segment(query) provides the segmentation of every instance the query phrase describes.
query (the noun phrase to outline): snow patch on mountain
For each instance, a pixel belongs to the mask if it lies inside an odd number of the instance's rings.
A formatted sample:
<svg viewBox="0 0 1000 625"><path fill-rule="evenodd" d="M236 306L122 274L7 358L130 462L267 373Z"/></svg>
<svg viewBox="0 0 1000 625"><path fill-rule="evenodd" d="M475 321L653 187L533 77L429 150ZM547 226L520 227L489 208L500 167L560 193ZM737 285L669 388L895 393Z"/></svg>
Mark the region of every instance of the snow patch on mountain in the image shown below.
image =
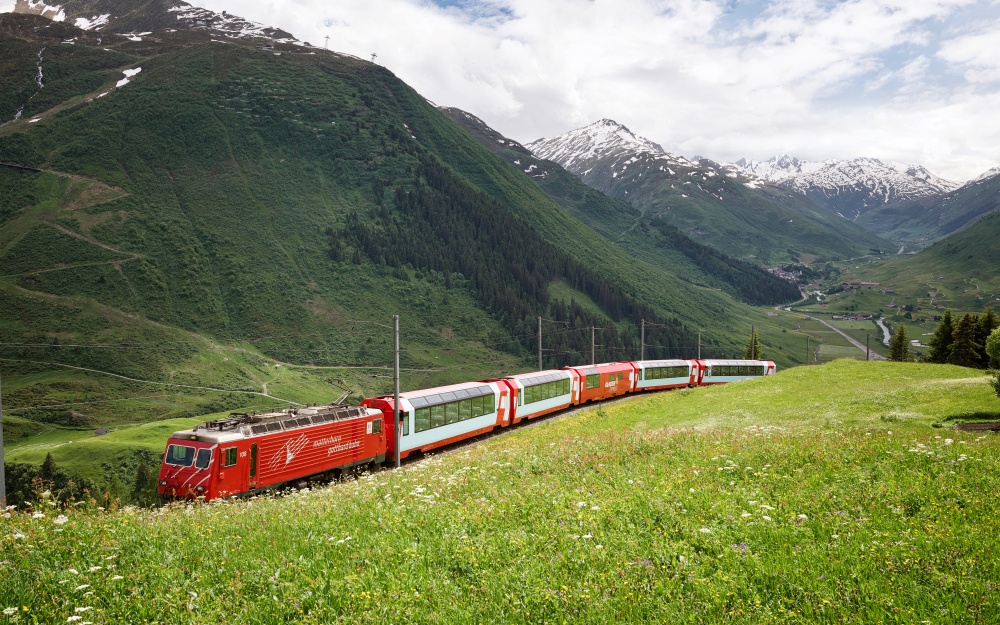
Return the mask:
<svg viewBox="0 0 1000 625"><path fill-rule="evenodd" d="M108 24L111 16L109 13L89 18L81 17L75 18L74 23L75 26L83 30L94 30Z"/></svg>
<svg viewBox="0 0 1000 625"><path fill-rule="evenodd" d="M10 12L39 15L50 19L53 21L60 22L66 20L66 15L61 6L62 5L47 5L44 1L22 0L16 0L12 5L8 2L0 3L0 12Z"/></svg>
<svg viewBox="0 0 1000 625"><path fill-rule="evenodd" d="M177 19L184 22L193 27L203 27L219 33L231 38L252 38L256 37L273 38L278 43L288 43L298 45L307 45L285 33L274 28L236 16L224 11L220 14L207 9L192 6L183 1L167 10L177 14Z"/></svg>

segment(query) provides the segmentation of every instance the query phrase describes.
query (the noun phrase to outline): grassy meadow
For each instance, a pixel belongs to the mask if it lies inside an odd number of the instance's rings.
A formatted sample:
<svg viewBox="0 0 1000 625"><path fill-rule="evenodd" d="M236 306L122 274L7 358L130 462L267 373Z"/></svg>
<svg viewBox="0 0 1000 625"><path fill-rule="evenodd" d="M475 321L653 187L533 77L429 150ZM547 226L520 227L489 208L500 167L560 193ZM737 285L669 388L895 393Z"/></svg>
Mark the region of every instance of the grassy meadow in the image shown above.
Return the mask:
<svg viewBox="0 0 1000 625"><path fill-rule="evenodd" d="M956 431L955 421L1000 415L1000 404L980 372L955 367L843 361L785 371L770 379L631 398L549 420L355 481L272 497L146 509L97 510L92 504L10 511L0 524L0 623L209 623L408 623L732 622L961 623L991 622L1000 611L998 550L1000 449L996 435Z"/></svg>

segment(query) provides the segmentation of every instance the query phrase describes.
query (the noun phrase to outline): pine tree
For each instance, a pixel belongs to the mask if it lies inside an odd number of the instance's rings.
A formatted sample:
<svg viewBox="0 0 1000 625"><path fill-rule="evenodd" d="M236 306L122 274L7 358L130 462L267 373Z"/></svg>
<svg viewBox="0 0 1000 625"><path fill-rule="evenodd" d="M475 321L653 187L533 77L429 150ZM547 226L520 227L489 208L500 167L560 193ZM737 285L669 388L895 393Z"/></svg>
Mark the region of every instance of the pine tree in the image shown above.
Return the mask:
<svg viewBox="0 0 1000 625"><path fill-rule="evenodd" d="M985 347L992 332L1000 327L1000 316L991 308L987 308L976 320L975 342L979 345ZM984 349L980 360L979 367L985 369L990 367L990 357Z"/></svg>
<svg viewBox="0 0 1000 625"><path fill-rule="evenodd" d="M982 346L975 343L975 335L976 323L971 314L966 313L955 327L947 363L972 368L978 367L981 358Z"/></svg>
<svg viewBox="0 0 1000 625"><path fill-rule="evenodd" d="M758 333L754 329L746 347L744 355L744 359L751 359L762 360L763 358L761 345Z"/></svg>
<svg viewBox="0 0 1000 625"><path fill-rule="evenodd" d="M908 338L908 334L904 323L900 323L895 332L890 342L889 349L889 360L900 362L908 362L912 360L912 355L910 349L910 342Z"/></svg>
<svg viewBox="0 0 1000 625"><path fill-rule="evenodd" d="M929 342L930 346L930 350L927 358L928 362L942 364L947 362L950 352L954 329L952 315L950 309L944 312L943 317L936 329L933 336Z"/></svg>
<svg viewBox="0 0 1000 625"><path fill-rule="evenodd" d="M51 453L48 452L41 466L41 476L44 480L51 481L55 478L57 466L55 461Z"/></svg>

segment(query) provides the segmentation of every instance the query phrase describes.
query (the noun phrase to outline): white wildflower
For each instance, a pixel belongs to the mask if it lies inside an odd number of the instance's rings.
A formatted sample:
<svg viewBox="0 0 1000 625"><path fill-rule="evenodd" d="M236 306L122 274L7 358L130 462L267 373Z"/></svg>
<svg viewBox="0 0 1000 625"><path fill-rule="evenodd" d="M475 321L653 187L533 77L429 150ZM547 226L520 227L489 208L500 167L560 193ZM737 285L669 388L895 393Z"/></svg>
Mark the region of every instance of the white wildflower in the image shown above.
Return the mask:
<svg viewBox="0 0 1000 625"><path fill-rule="evenodd" d="M69 568L68 571L69 572L73 574L78 575L79 573L79 571L73 568Z"/></svg>
<svg viewBox="0 0 1000 625"><path fill-rule="evenodd" d="M77 586L75 590L80 591L78 590L83 590L90 587L90 585L88 584L82 584L84 585Z"/></svg>
<svg viewBox="0 0 1000 625"><path fill-rule="evenodd" d="M115 581L119 580L124 579L123 577L119 575L116 575L111 578L111 581Z"/></svg>
<svg viewBox="0 0 1000 625"><path fill-rule="evenodd" d="M596 506L592 506L591 509L593 511L599 511L600 509L600 507L595 505Z"/></svg>
<svg viewBox="0 0 1000 625"><path fill-rule="evenodd" d="M55 519L53 521L54 524L61 525L67 523L69 520L67 516L64 515L60 515Z"/></svg>
<svg viewBox="0 0 1000 625"><path fill-rule="evenodd" d="M37 512L32 515L33 520L34 519L38 519L45 518L45 514L40 512Z"/></svg>
<svg viewBox="0 0 1000 625"><path fill-rule="evenodd" d="M770 521L772 520L770 516L766 515L764 515L761 517L765 520Z"/></svg>
<svg viewBox="0 0 1000 625"><path fill-rule="evenodd" d="M796 517L799 519L803 520L807 520L808 518L808 516L804 514L800 514Z"/></svg>
<svg viewBox="0 0 1000 625"><path fill-rule="evenodd" d="M75 613L82 613L93 609L93 607L89 606L85 606L87 607L79 607L75 608Z"/></svg>
<svg viewBox="0 0 1000 625"><path fill-rule="evenodd" d="M93 566L88 569L89 572L94 572L102 569L104 567L100 566Z"/></svg>
<svg viewBox="0 0 1000 625"><path fill-rule="evenodd" d="M17 608L15 607L7 607L9 608L5 608L2 612L3 614L9 616L17 613Z"/></svg>
<svg viewBox="0 0 1000 625"><path fill-rule="evenodd" d="M708 528L704 528L704 527L700 529L699 532L705 534L711 533L711 530Z"/></svg>
<svg viewBox="0 0 1000 625"><path fill-rule="evenodd" d="M67 618L67 622L73 622L82 621L83 617L76 615L74 615Z"/></svg>

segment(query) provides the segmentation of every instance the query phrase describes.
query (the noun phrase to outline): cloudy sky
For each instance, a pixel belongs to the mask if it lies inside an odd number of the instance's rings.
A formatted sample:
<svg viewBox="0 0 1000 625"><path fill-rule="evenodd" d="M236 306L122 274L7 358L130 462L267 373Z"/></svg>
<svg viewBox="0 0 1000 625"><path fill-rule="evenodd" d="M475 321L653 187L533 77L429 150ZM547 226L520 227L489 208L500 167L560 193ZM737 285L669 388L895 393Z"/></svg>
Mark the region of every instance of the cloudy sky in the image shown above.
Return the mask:
<svg viewBox="0 0 1000 625"><path fill-rule="evenodd" d="M329 36L329 48L378 61L437 104L459 107L477 115L504 134L522 142L557 135L607 116L674 152L725 161L744 157L762 159L784 152L808 160L865 156L922 164L943 177L962 182L1000 164L1000 0L238 0L190 0L194 4L278 26L318 46Z"/></svg>

